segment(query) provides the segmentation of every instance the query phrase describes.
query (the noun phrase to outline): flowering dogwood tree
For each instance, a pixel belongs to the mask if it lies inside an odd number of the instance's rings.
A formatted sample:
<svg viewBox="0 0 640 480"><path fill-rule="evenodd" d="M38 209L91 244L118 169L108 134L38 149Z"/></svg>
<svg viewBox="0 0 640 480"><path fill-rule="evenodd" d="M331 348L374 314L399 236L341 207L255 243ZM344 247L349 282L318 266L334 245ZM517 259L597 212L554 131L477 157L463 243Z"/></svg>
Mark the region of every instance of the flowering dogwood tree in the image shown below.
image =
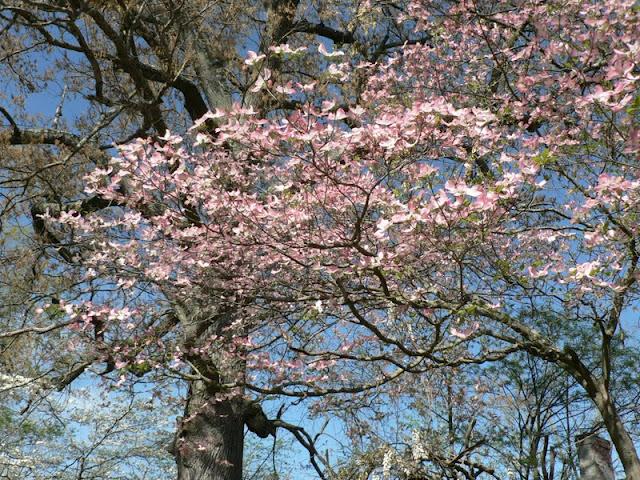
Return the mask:
<svg viewBox="0 0 640 480"><path fill-rule="evenodd" d="M63 304L77 349L95 352L94 362L106 362L119 372L122 385L133 375L177 374L190 382L190 396L173 445L181 479L208 465L222 465L218 478L238 478L240 461L230 423L240 411L250 429L264 437L287 424L263 416L254 401L266 394L318 399L317 409L338 395L365 395L373 389L395 397L411 390L411 379L436 368L498 361L520 350L560 366L580 384L601 415L629 479L640 479L640 461L610 389L626 331L625 314L637 301L640 117L640 17L634 1L584 2L450 2L415 0L400 18L420 34L389 59L378 63L341 63L342 52L322 45L317 51L326 59L325 81L336 83L363 78L360 96L325 88L319 101L316 83L281 82L270 70L275 57L297 54L287 44L248 54L245 65L255 73L254 92L286 98L299 106L293 112L266 117L245 104L207 113L191 130L192 141L167 132L158 142L137 140L121 148L119 156L87 177L87 191L111 203L112 208L89 214L79 209L44 213L42 219L69 232L68 254L102 293L91 298ZM567 331L587 331L588 342L567 335ZM219 125L214 135L203 127L209 119ZM85 332L102 331L98 346Z"/></svg>

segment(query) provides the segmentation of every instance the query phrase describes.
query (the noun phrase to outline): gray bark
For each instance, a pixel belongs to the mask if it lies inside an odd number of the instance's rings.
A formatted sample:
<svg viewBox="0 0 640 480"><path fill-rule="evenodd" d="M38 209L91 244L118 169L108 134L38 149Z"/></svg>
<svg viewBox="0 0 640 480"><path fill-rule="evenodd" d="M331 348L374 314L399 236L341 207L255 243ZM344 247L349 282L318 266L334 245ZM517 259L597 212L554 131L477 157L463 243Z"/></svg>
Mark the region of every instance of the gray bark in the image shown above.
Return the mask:
<svg viewBox="0 0 640 480"><path fill-rule="evenodd" d="M223 311L216 311L215 307L201 308L196 301L183 302L176 300L174 304L174 310L180 322L183 336L182 347L185 357L193 367L193 374L202 376L202 380L191 380L189 387L189 393L185 407L184 416L179 425L173 450L178 468L178 480L242 480L242 470L244 427L242 399L236 397L224 398L224 392L220 386L224 381L218 369L219 358L205 356L197 351L204 338L212 334L223 335L224 328L231 320L230 313Z"/></svg>
<svg viewBox="0 0 640 480"><path fill-rule="evenodd" d="M180 424L175 447L175 455L178 468L178 480L242 480L242 473L244 423L241 412L240 400L227 400L220 402L213 401L215 393L204 382L196 381L191 383L189 397L185 409L185 415Z"/></svg>
<svg viewBox="0 0 640 480"><path fill-rule="evenodd" d="M611 457L611 443L608 441L596 435L584 435L576 437L581 480L614 480L614 472Z"/></svg>

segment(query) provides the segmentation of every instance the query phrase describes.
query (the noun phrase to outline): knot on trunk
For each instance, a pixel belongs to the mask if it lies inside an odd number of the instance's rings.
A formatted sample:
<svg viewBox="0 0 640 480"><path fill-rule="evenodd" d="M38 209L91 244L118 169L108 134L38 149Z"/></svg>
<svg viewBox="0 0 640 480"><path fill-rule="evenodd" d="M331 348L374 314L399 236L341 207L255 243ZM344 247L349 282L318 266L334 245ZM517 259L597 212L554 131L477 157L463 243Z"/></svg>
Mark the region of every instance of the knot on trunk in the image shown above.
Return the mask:
<svg viewBox="0 0 640 480"><path fill-rule="evenodd" d="M275 423L267 418L261 407L258 403L251 401L245 401L243 407L243 415L242 413L243 420L249 430L257 435L261 438L265 438L271 435L275 437L276 431Z"/></svg>

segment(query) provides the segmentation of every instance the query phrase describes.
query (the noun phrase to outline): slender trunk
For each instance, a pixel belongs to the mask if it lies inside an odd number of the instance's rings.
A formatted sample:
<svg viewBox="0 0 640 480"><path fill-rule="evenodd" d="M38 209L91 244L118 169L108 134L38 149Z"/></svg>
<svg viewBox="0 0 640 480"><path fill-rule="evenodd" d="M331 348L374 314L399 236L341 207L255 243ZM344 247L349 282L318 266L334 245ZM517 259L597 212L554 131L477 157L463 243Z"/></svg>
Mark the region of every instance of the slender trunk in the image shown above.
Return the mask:
<svg viewBox="0 0 640 480"><path fill-rule="evenodd" d="M602 417L607 430L623 466L626 476L626 480L640 480L640 460L632 440L626 429L614 404L612 399L603 384L599 383L597 387L597 391L593 399Z"/></svg>
<svg viewBox="0 0 640 480"><path fill-rule="evenodd" d="M626 480L640 480L640 459L631 438L624 425L609 391L606 379L600 380L595 378L581 360L576 352L565 346L565 356L561 363L564 369L568 372L582 385L590 399L594 402L602 418L626 474ZM557 357L549 357L553 361L557 361Z"/></svg>
<svg viewBox="0 0 640 480"><path fill-rule="evenodd" d="M596 379L581 361L577 353L569 348L565 348L566 356L561 363L564 369L569 373L582 385L590 399L594 402L602 418L626 474L626 480L640 480L640 459L631 438L624 425L605 381ZM557 361L557 357L549 357L553 362Z"/></svg>
<svg viewBox="0 0 640 480"><path fill-rule="evenodd" d="M185 415L180 425L174 450L178 469L178 480L242 480L242 472L244 424L240 399L226 399L218 402L214 401L214 393L202 381L194 381L190 386L189 396L185 409Z"/></svg>

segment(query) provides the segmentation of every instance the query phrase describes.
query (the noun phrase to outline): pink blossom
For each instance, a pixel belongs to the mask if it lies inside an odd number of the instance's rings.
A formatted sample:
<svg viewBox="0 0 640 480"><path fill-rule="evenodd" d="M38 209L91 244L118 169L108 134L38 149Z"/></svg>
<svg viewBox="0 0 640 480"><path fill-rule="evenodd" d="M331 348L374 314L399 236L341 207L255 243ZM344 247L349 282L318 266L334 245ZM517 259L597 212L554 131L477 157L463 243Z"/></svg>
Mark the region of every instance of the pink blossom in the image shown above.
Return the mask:
<svg viewBox="0 0 640 480"><path fill-rule="evenodd" d="M474 322L465 328L460 330L454 327L450 327L450 334L463 340L468 338L479 329L480 325L479 322Z"/></svg>
<svg viewBox="0 0 640 480"><path fill-rule="evenodd" d="M327 51L325 45L321 42L318 47L318 52L322 55L328 58L340 57L345 55L345 53L341 51L337 50L334 51L330 53Z"/></svg>
<svg viewBox="0 0 640 480"><path fill-rule="evenodd" d="M596 261L589 262L585 262L580 264L577 264L575 268L571 270L573 278L576 280L581 280L585 278L592 279L600 265L600 262Z"/></svg>
<svg viewBox="0 0 640 480"><path fill-rule="evenodd" d="M253 65L262 60L266 58L266 54L261 54L259 55L254 51L249 50L247 53L247 58L246 58L244 63L247 65Z"/></svg>
<svg viewBox="0 0 640 480"><path fill-rule="evenodd" d="M548 275L549 273L549 269L551 266L551 264L548 264L543 267L539 269L536 269L530 265L527 269L529 276L534 279L540 278Z"/></svg>

